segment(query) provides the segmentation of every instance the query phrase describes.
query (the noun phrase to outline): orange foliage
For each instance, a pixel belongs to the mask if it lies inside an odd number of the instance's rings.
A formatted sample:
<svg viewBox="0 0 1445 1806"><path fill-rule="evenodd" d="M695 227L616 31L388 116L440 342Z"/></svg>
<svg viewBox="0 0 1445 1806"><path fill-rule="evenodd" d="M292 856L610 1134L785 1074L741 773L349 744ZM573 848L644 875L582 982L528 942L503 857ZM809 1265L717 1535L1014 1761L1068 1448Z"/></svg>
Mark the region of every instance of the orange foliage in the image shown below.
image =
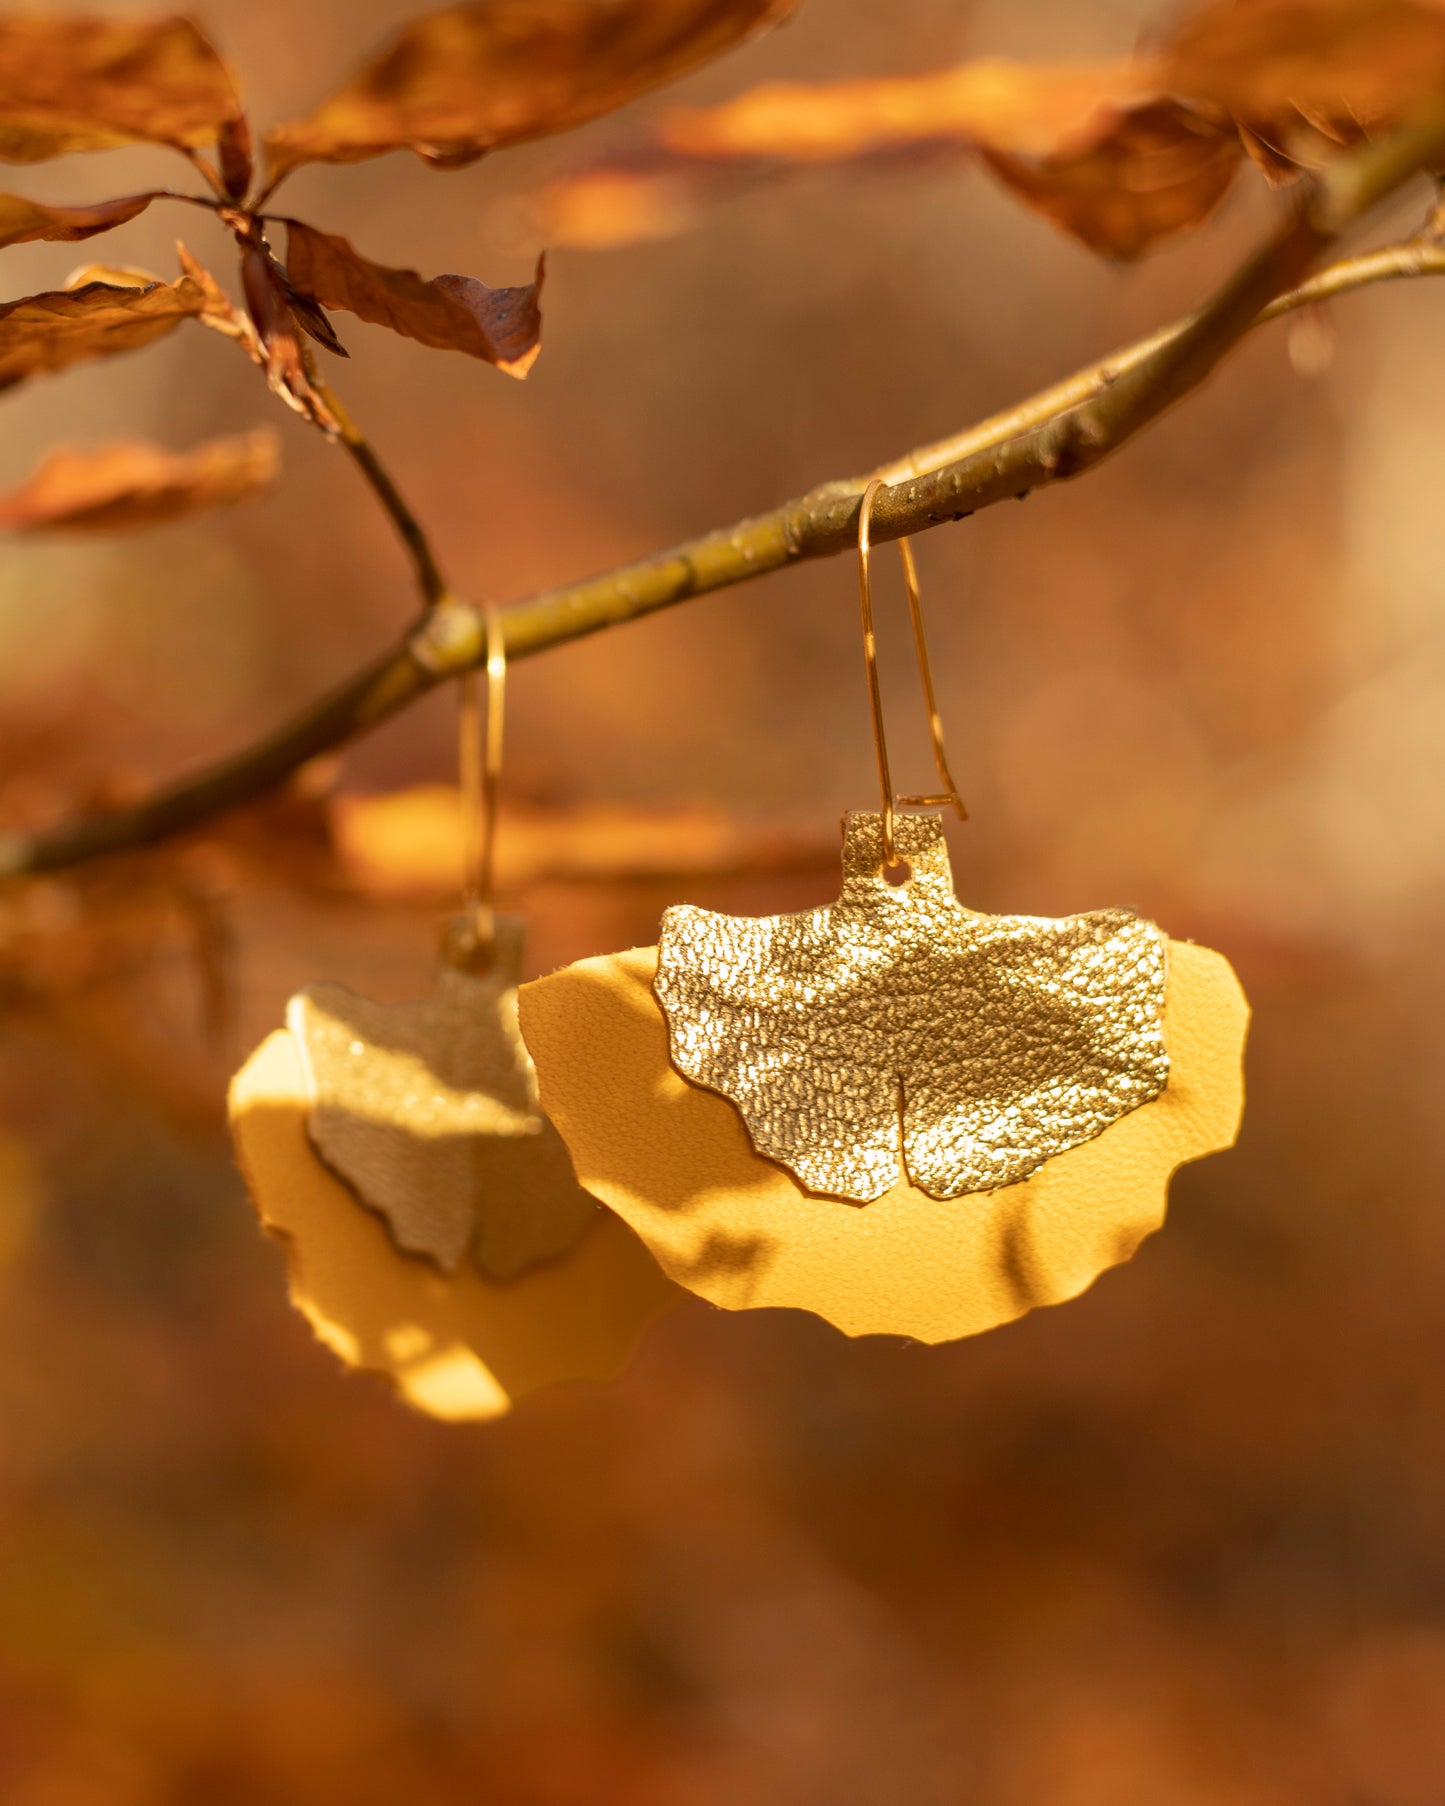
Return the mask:
<svg viewBox="0 0 1445 1806"><path fill-rule="evenodd" d="M716 107L665 114L647 140L552 183L538 199L538 223L555 241L596 248L664 234L693 222L703 204L744 177L756 181L811 167L865 168L951 153L974 155L1023 202L1093 249L1126 258L1206 219L1228 189L1246 152L1272 181L1287 180L1368 132L1400 121L1445 86L1445 11L1436 0L1207 0L1182 16L1155 52L1117 63L1033 64L984 59L918 75L817 84L767 84Z"/></svg>
<svg viewBox="0 0 1445 1806"><path fill-rule="evenodd" d="M208 442L183 453L170 453L146 444L114 445L91 451L60 451L52 453L22 488L0 497L0 528L13 531L100 530L141 527L252 497L273 485L279 468L279 442L268 428Z"/></svg>

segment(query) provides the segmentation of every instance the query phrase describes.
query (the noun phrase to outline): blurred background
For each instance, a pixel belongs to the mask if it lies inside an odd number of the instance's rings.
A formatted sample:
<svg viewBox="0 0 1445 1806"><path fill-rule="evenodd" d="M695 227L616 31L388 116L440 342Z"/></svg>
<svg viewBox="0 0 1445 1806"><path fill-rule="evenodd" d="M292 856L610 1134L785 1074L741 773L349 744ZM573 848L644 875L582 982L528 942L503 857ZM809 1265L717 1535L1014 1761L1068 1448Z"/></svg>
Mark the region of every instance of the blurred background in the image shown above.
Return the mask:
<svg viewBox="0 0 1445 1806"><path fill-rule="evenodd" d="M1321 1806L1434 1806L1445 1799L1445 1161L1438 1024L1445 991L1445 583L1436 541L1445 292L1424 284L1369 291L1300 331L1261 331L1200 395L1088 480L929 535L917 546L951 748L974 821L952 835L959 895L976 908L1053 914L1123 904L1228 954L1254 1000L1249 1108L1238 1150L1180 1174L1167 1229L1080 1300L950 1348L844 1338L803 1314L676 1309L616 1383L555 1389L490 1427L449 1429L405 1411L379 1379L346 1376L286 1305L281 1254L257 1234L221 1123L225 1077L312 978L403 997L428 981L435 905L328 897L266 876L282 855L219 868L204 905L232 999L223 1021L175 921L161 934L119 879L37 885L0 917L0 1795L8 1806L473 1806ZM503 600L599 570L893 456L1009 403L1194 304L1277 204L1246 180L1207 227L1126 270L1092 258L961 165L760 190L675 241L551 260L543 355L526 384L343 318L337 385L402 482L463 593ZM7 825L44 820L238 747L391 642L414 610L406 565L345 458L280 409L223 339L185 330L156 348L31 384L8 398L0 483L17 482L49 447L134 435L174 446L275 418L284 433L284 485L246 508L112 541L7 544L0 568L0 810ZM533 971L651 939L669 901L761 914L830 897L836 818L874 796L851 567L844 560L785 573L546 655L514 672L507 791L518 807L715 811L800 856L683 876L527 884ZM820 79L930 68L976 53L1086 57L1127 51L1157 10L1138 0L806 0L794 22L627 115L445 175L404 156L295 176L285 203L382 262L516 283L531 271L524 196L671 100L715 101L769 76ZM314 105L411 0L203 0L194 11L232 59L261 123ZM204 215L159 208L104 243L8 251L5 295L56 285L87 253L170 272L176 230L230 283L225 247ZM338 781L360 793L453 778L453 704L438 696L347 752ZM142 151L42 164L9 185L44 199L87 200L177 179L172 158ZM883 635L902 787L929 782L900 602Z"/></svg>

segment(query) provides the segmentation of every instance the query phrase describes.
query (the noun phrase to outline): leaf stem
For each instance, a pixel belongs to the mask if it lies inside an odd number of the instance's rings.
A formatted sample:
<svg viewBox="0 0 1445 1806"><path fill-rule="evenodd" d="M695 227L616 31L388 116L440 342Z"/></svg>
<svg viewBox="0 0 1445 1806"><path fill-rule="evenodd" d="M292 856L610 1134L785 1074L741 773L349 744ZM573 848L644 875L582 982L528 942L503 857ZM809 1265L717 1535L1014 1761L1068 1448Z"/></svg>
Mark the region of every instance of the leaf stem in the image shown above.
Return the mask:
<svg viewBox="0 0 1445 1806"><path fill-rule="evenodd" d="M181 147L184 154L218 198L218 204L226 202L227 197L225 187L218 171L211 162L193 147Z"/></svg>
<svg viewBox="0 0 1445 1806"><path fill-rule="evenodd" d="M1303 273L1326 245L1420 169L1445 160L1444 112L1340 161L1204 308L1130 347L1117 351L1004 413L861 477L828 483L764 515L723 528L611 573L514 603L499 614L507 657L514 660L801 561L842 552L855 544L859 497L874 474L888 483L873 503L872 534L879 541L911 534L1086 472L1204 380L1250 329L1292 310L1391 280L1445 274L1445 248L1429 230L1401 243L1337 262L1306 280ZM307 761L366 732L445 679L478 665L487 655L482 612L450 600L422 533L359 432L345 442L403 533L431 607L421 626L331 694L244 751L135 805L33 837L0 835L0 877L41 873L145 846L196 828L281 784Z"/></svg>
<svg viewBox="0 0 1445 1806"><path fill-rule="evenodd" d="M218 213L230 204L225 199L199 195L194 195L172 190L159 190L155 197L159 199L167 199L197 206L214 213Z"/></svg>

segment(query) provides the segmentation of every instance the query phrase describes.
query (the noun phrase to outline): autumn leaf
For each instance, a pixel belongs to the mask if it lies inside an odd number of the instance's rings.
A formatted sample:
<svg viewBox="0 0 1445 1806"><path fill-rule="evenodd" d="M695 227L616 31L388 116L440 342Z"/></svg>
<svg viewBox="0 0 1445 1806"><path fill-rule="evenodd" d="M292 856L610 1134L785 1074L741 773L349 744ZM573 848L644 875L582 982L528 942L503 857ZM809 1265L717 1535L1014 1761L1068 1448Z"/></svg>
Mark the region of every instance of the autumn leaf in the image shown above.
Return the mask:
<svg viewBox="0 0 1445 1806"><path fill-rule="evenodd" d="M1036 161L990 149L980 153L991 172L1023 202L1092 249L1122 259L1134 258L1168 235L1198 225L1221 200L1236 176L1241 160L1241 140L1227 125L1215 125L1173 101L1163 101L1124 113L1106 137L1085 152Z"/></svg>
<svg viewBox="0 0 1445 1806"><path fill-rule="evenodd" d="M1166 83L1193 102L1212 102L1246 123L1282 118L1291 108L1318 128L1345 121L1356 127L1394 120L1432 94L1445 90L1445 7L1436 0L1210 0L1181 21L1169 38L1162 67Z"/></svg>
<svg viewBox="0 0 1445 1806"><path fill-rule="evenodd" d="M272 183L304 162L351 162L405 148L442 167L464 166L489 150L569 129L605 113L713 58L792 11L796 0L477 0L424 15L406 27L355 79L311 116L275 129L266 140Z"/></svg>
<svg viewBox="0 0 1445 1806"><path fill-rule="evenodd" d="M284 270L280 270L287 302L294 318L308 336L334 354L349 359L349 353L341 342L324 308L310 295L297 288L290 280Z"/></svg>
<svg viewBox="0 0 1445 1806"><path fill-rule="evenodd" d="M154 191L107 201L77 206L58 206L39 203L17 195L0 194L0 248L32 241L79 241L127 223L145 210L159 195Z"/></svg>
<svg viewBox="0 0 1445 1806"><path fill-rule="evenodd" d="M249 124L243 115L239 113L223 124L217 139L218 166L227 195L238 201L243 200L250 189L253 175L253 142Z"/></svg>
<svg viewBox="0 0 1445 1806"><path fill-rule="evenodd" d="M1182 19L1166 46L1162 78L1191 105L1231 120L1247 153L1273 185L1293 180L1302 169L1322 166L1340 149L1401 121L1428 99L1445 91L1445 7L1436 0L1260 0L1246 7L1233 0L1212 0Z"/></svg>
<svg viewBox="0 0 1445 1806"><path fill-rule="evenodd" d="M447 274L428 281L412 270L387 268L361 256L346 240L295 221L288 221L287 276L294 289L325 307L346 310L434 348L458 350L493 364L509 375L524 378L539 352L541 324L539 297L544 271L541 258L533 284L494 289L473 278Z"/></svg>
<svg viewBox="0 0 1445 1806"><path fill-rule="evenodd" d="M704 202L737 187L807 168L861 168L948 155L976 156L1023 200L1092 248L1117 256L1131 257L1168 233L1198 223L1223 196L1241 159L1241 146L1231 128L1163 96L1159 69L1152 61L1034 65L983 58L951 69L914 76L819 85L768 84L715 108L680 110L665 115L645 145L556 182L540 197L541 228L553 242L603 246L661 234L692 222Z"/></svg>
<svg viewBox="0 0 1445 1806"><path fill-rule="evenodd" d="M196 284L202 295L202 304L198 317L200 322L241 345L255 364L264 368L266 359L255 329L248 315L233 303L212 274L200 263L183 243L177 242L178 260L184 275Z"/></svg>
<svg viewBox="0 0 1445 1806"><path fill-rule="evenodd" d="M1440 0L1209 0L1183 18L1156 54L1116 63L1031 65L990 58L912 76L832 84L767 84L714 108L673 111L642 141L554 183L539 198L539 227L552 243L602 247L663 235L692 223L707 202L804 168L861 169L947 154L975 154L1018 198L1097 251L1132 258L1166 235L1200 224L1223 197L1247 153L1273 183L1286 181L1445 90L1445 4Z"/></svg>
<svg viewBox="0 0 1445 1806"><path fill-rule="evenodd" d="M145 526L244 500L266 489L275 479L279 458L278 440L268 429L217 439L177 454L143 443L118 444L88 451L64 450L53 452L22 487L0 498L0 528L18 531L94 530Z"/></svg>
<svg viewBox="0 0 1445 1806"><path fill-rule="evenodd" d="M535 231L553 245L586 250L606 250L671 237L695 226L707 209L786 175L775 163L688 159L647 144L577 170L549 184L535 197L531 210Z"/></svg>
<svg viewBox="0 0 1445 1806"><path fill-rule="evenodd" d="M924 146L984 147L1025 157L1060 156L1093 148L1128 110L1157 97L1157 75L1151 64L1135 62L1029 64L992 58L913 76L823 84L767 83L715 108L674 110L659 123L658 142L671 151L693 157L760 157L792 162L830 162Z"/></svg>
<svg viewBox="0 0 1445 1806"><path fill-rule="evenodd" d="M257 355L272 391L290 407L329 434L339 431L338 421L312 383L289 279L257 232L242 243L241 266L242 285L253 329ZM214 299L207 295L207 314L214 312Z"/></svg>
<svg viewBox="0 0 1445 1806"><path fill-rule="evenodd" d="M454 905L462 878L460 862L466 806L456 785L425 784L377 793L335 792L340 763L320 759L307 765L280 789L211 823L204 835L205 856L230 885L285 889L327 897L363 898L375 904ZM628 887L676 886L680 883L821 874L837 869L836 837L812 824L750 823L709 805L647 808L604 802L547 807L513 800L502 814L496 848L496 880L500 891L517 897L545 885L583 886L612 895Z"/></svg>
<svg viewBox="0 0 1445 1806"><path fill-rule="evenodd" d="M73 291L92 283L102 283L109 286L130 289L145 289L163 283L164 279L147 269L135 266L115 265L96 262L78 267L67 278L64 286L66 291Z"/></svg>
<svg viewBox="0 0 1445 1806"><path fill-rule="evenodd" d="M229 73L216 51L190 20L178 17L147 22L13 15L0 17L0 160L27 163L65 154L140 142L192 149L210 143L240 118L240 107Z"/></svg>
<svg viewBox="0 0 1445 1806"><path fill-rule="evenodd" d="M34 375L61 371L76 362L142 347L171 332L183 319L201 314L206 300L198 285L185 276L174 284L137 272L84 270L69 287L0 304L0 389Z"/></svg>
<svg viewBox="0 0 1445 1806"><path fill-rule="evenodd" d="M728 875L811 871L835 865L837 850L826 834L744 824L724 810L698 805L654 810L615 804L582 804L563 809L510 804L502 815L496 850L498 884L511 892L550 882L606 885ZM466 805L456 786L424 785L373 795L343 794L332 799L326 818L329 842L349 888L374 899L419 898L443 900L456 894ZM264 826L267 843L274 845L284 830L269 818Z"/></svg>
<svg viewBox="0 0 1445 1806"><path fill-rule="evenodd" d="M236 306L215 279L181 243L176 247L182 270L199 287L203 298L199 322L235 342L267 377L268 385L287 406L331 436L339 430L337 420L311 385L297 332L296 302L301 299L309 324L321 310L293 293L282 271L261 244L242 247L242 284L249 280L248 301L262 319L265 335L250 313ZM347 355L332 334L329 346L343 356Z"/></svg>

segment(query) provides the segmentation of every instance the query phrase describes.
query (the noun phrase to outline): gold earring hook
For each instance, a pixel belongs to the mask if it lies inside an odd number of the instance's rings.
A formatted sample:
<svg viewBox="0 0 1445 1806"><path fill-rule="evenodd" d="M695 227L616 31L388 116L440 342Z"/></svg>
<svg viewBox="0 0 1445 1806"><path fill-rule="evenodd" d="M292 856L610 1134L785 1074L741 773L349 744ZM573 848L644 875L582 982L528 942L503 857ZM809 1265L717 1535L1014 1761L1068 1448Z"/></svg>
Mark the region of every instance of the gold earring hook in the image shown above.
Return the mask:
<svg viewBox="0 0 1445 1806"><path fill-rule="evenodd" d="M459 678L459 764L463 822L463 897L477 951L489 948L494 940L495 853L505 717L506 650L503 629L496 611L489 605L481 605L486 629L486 663L487 697L485 733L482 726L478 674L472 669Z"/></svg>
<svg viewBox="0 0 1445 1806"><path fill-rule="evenodd" d="M919 673L926 706L934 762L945 793L940 795L895 797L892 788L878 671L871 584L871 512L877 492L887 485L877 477L866 486L860 506L858 544L861 613L874 742L882 798L884 866L892 867L898 862L895 835L895 810L898 803L914 807L951 806L961 822L969 818L948 766L924 628L916 566L907 536L897 541L905 581Z"/></svg>

